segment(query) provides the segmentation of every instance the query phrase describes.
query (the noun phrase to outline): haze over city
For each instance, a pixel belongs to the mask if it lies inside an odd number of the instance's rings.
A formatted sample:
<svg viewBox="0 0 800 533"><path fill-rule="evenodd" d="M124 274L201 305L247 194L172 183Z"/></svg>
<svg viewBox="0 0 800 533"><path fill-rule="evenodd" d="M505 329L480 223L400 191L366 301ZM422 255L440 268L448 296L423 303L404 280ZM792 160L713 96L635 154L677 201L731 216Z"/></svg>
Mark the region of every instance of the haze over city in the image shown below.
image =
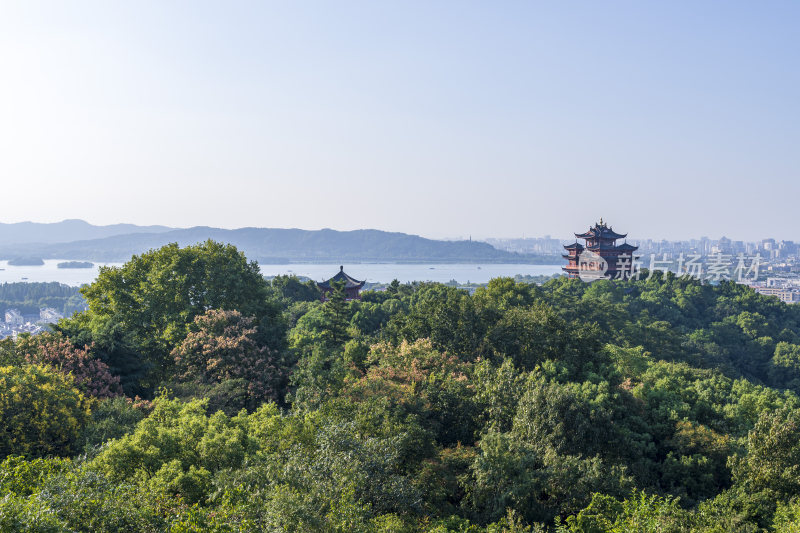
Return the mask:
<svg viewBox="0 0 800 533"><path fill-rule="evenodd" d="M750 240L767 237L798 239L795 209L785 201L799 194L800 103L796 28L800 7L795 3L728 2L647 4L630 2L559 4L451 2L380 5L373 3L29 2L0 6L0 172L5 200L0 220L49 222L78 217L96 224L129 223L225 227L374 228L435 237L569 236L600 217L640 238L688 239L705 235Z"/></svg>

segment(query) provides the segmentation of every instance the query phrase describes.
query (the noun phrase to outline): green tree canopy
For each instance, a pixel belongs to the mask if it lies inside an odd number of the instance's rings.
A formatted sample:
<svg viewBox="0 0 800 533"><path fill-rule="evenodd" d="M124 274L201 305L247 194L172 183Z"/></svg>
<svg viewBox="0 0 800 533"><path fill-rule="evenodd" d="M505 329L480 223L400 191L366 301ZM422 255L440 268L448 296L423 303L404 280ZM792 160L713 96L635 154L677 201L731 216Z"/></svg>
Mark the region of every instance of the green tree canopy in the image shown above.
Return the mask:
<svg viewBox="0 0 800 533"><path fill-rule="evenodd" d="M211 310L196 317L186 338L172 352L177 372L176 380L211 385L219 385L232 380L240 382L238 386L246 391L246 404L234 407L256 407L265 401L277 401L285 377L275 354L266 346L259 344L256 338L255 318L245 317L237 311Z"/></svg>
<svg viewBox="0 0 800 533"><path fill-rule="evenodd" d="M0 367L0 419L3 429L0 433L0 458L13 454L29 456L44 456L49 454L66 455L75 452L75 445L83 427L89 419L91 402L76 388L72 378L45 366L26 365Z"/></svg>
<svg viewBox="0 0 800 533"><path fill-rule="evenodd" d="M109 318L123 327L136 347L145 358L163 369L170 353L186 336L189 326L197 316L211 309L236 310L247 316L255 317L261 342L274 349L278 349L282 346L285 329L277 305L268 298L268 284L261 275L256 262L248 262L244 255L231 245L210 241L181 248L175 243L134 257L122 267L103 267L96 281L82 290L89 306L89 317Z"/></svg>
<svg viewBox="0 0 800 533"><path fill-rule="evenodd" d="M101 398L113 397L120 393L119 378L111 374L107 365L92 355L90 345L80 348L76 347L60 334L47 332L36 336L22 335L17 343L17 351L23 355L27 363L48 365L53 368L72 378L79 389L86 394L94 397Z"/></svg>

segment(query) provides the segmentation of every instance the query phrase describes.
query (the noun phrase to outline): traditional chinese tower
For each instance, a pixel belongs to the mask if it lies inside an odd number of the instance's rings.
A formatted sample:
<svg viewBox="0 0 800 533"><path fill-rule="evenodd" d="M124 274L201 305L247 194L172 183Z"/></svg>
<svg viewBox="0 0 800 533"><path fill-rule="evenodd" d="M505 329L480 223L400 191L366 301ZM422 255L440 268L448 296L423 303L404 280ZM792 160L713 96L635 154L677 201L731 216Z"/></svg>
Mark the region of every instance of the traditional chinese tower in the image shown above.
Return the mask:
<svg viewBox="0 0 800 533"><path fill-rule="evenodd" d="M331 278L323 282L318 282L317 284L322 294L322 299L323 301L327 300L329 293L333 291L332 282L344 282L344 288L347 300L360 299L360 291L366 282L357 280L344 273L343 266L340 266L340 272Z"/></svg>
<svg viewBox="0 0 800 533"><path fill-rule="evenodd" d="M615 233L602 219L586 232L581 234L575 234L576 243L564 246L568 253L562 256L568 261L568 265L562 268L570 278L594 274L597 278L616 279L627 279L632 274L633 252L639 248L628 244L615 245L618 239L623 239L628 235ZM585 240L585 245L578 243L577 239Z"/></svg>

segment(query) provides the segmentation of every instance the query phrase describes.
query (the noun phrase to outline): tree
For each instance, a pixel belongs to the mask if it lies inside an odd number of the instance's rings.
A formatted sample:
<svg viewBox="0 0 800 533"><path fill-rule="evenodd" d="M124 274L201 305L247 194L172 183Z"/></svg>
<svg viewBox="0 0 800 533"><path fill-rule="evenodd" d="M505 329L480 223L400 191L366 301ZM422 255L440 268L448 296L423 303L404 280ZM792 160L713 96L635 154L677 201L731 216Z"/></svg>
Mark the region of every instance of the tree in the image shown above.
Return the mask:
<svg viewBox="0 0 800 533"><path fill-rule="evenodd" d="M684 502L692 503L712 498L723 489L730 486L730 472L726 466L727 460L731 452L730 439L700 424L683 421L677 423L677 430L672 438L665 443L671 449L661 465L661 485L673 495L679 495Z"/></svg>
<svg viewBox="0 0 800 533"><path fill-rule="evenodd" d="M534 374L529 377L527 386L518 404L513 426L513 431L516 437L530 444L542 453L549 448L559 453L587 457L601 454L608 455L616 450L619 440L618 430L613 422L607 383L597 386L579 387L572 384L561 384L547 380Z"/></svg>
<svg viewBox="0 0 800 533"><path fill-rule="evenodd" d="M738 483L744 485L750 492L769 491L782 499L793 497L800 493L800 410L786 407L772 412L764 412L748 436L747 443L747 452L745 456L732 458L731 463L734 479Z"/></svg>
<svg viewBox="0 0 800 533"><path fill-rule="evenodd" d="M529 307L540 295L540 291L536 285L521 283L516 283L513 278L506 277L504 278L494 278L484 287L477 289L473 297L478 308L485 312L502 312L517 307Z"/></svg>
<svg viewBox="0 0 800 533"><path fill-rule="evenodd" d="M485 329L484 325L476 311L474 303L466 291L438 284L423 284L412 296L409 312L394 316L389 324L387 334L398 341L404 339L412 342L421 338L430 338L434 348L468 360L476 359Z"/></svg>
<svg viewBox="0 0 800 533"><path fill-rule="evenodd" d="M278 400L285 376L273 352L267 347L259 344L256 337L255 318L245 317L237 311L210 310L196 317L189 333L180 345L172 351L179 381L216 385L232 380L240 380L247 392L247 405L252 408L267 400Z"/></svg>
<svg viewBox="0 0 800 533"><path fill-rule="evenodd" d="M776 346L773 358L772 357L769 373L772 383L782 386L790 387L795 391L800 392L800 345L786 342L779 342Z"/></svg>
<svg viewBox="0 0 800 533"><path fill-rule="evenodd" d="M112 316L99 316L86 313L77 313L73 317L59 321L54 327L55 331L59 332L71 342L78 349L89 346L92 355L107 365L112 375L119 377L122 389L129 397L149 395L145 384L148 374L152 369L153 363L146 361L137 348L132 335Z"/></svg>
<svg viewBox="0 0 800 533"><path fill-rule="evenodd" d="M386 289L388 293L394 296L395 296L399 293L400 287L400 283L396 278L392 280L392 281L387 287Z"/></svg>
<svg viewBox="0 0 800 533"><path fill-rule="evenodd" d="M57 333L43 333L35 336L22 336L18 341L17 349L23 356L27 363L48 365L72 378L79 389L89 396L100 398L108 398L121 394L119 377L112 376L107 365L91 355L91 345L80 348L75 347L69 340Z"/></svg>
<svg viewBox="0 0 800 533"><path fill-rule="evenodd" d="M119 438L132 431L136 424L146 417L152 407L151 402L140 400L135 402L128 398L120 396L97 402L93 407L90 420L84 428L80 440L84 447L84 451L91 453L109 440Z"/></svg>
<svg viewBox="0 0 800 533"><path fill-rule="evenodd" d="M0 457L15 454L37 457L50 454L68 455L74 452L77 439L90 414L90 401L75 386L72 379L44 366L25 365L20 367L0 367L0 419L4 428L0 433Z"/></svg>
<svg viewBox="0 0 800 533"><path fill-rule="evenodd" d="M103 267L94 283L81 290L88 303L90 319L106 317L121 325L128 333L137 350L163 374L169 367L169 354L185 337L194 318L210 309L237 310L245 316L256 317L259 340L272 349L282 349L285 331L278 305L268 298L268 284L260 274L256 262L248 262L244 255L231 245L210 241L182 248L173 243L134 257L122 267Z"/></svg>
<svg viewBox="0 0 800 533"><path fill-rule="evenodd" d="M165 518L169 519L176 515L182 505L175 499L169 499L129 480L111 479L86 464L78 464L44 480L38 493L28 501L41 502L47 513L64 522L66 526L58 531L106 532L127 531L169 531Z"/></svg>
<svg viewBox="0 0 800 533"><path fill-rule="evenodd" d="M487 360L483 360L476 364L470 377L476 389L475 400L481 411L479 418L480 423L484 430L492 429L504 432L511 429L519 399L524 390L524 378L514 366L510 359L504 359L500 366L494 366Z"/></svg>
<svg viewBox="0 0 800 533"><path fill-rule="evenodd" d="M281 298L295 302L311 302L320 300L320 291L315 281L309 280L303 283L297 276L279 275L271 279L271 288L279 294Z"/></svg>
<svg viewBox="0 0 800 533"><path fill-rule="evenodd" d="M630 480L625 474L625 468L606 464L598 457L586 459L556 454L553 450L540 451L509 433L498 433L490 430L478 444L480 451L472 465L473 478L467 481L468 501L484 520L497 520L510 508L519 513L528 521L550 521L559 511L566 514L576 512L590 501L592 494L599 491L619 495L631 490Z"/></svg>
<svg viewBox="0 0 800 533"><path fill-rule="evenodd" d="M323 306L322 311L325 322L325 333L326 337L331 344L335 346L343 345L347 341L349 337L347 330L350 318L349 306L346 300L345 285L344 281L332 282L332 286L333 290L328 294L328 298Z"/></svg>
<svg viewBox="0 0 800 533"><path fill-rule="evenodd" d="M39 533L61 533L69 530L66 524L57 518L52 511L44 504L37 500L21 497L14 494L8 494L0 498L0 530L10 533L20 533L28 531L35 531Z"/></svg>
<svg viewBox="0 0 800 533"><path fill-rule="evenodd" d="M223 469L239 468L244 459L248 444L241 417L233 420L220 412L210 416L205 415L206 401L195 400L185 403L160 396L155 400L152 414L138 423L134 431L109 443L92 462L91 466L107 476L110 481L119 483L134 480L143 488L172 496L180 495L190 502L202 501L208 495L211 474Z"/></svg>
<svg viewBox="0 0 800 533"><path fill-rule="evenodd" d="M350 377L345 379L344 394L356 401L365 401L376 399L387 402L401 413L401 418L415 415L425 429L431 431L438 443L447 446L458 442L471 444L474 440L475 423L477 408L473 399L474 387L470 385L467 375L471 366L455 357L437 352L429 340L419 340L413 343L403 342L399 347L384 343L373 345L367 357L367 371L356 378Z"/></svg>
<svg viewBox="0 0 800 533"><path fill-rule="evenodd" d="M678 533L689 531L693 522L699 522L687 511L679 507L677 499L667 497L649 496L643 492L635 492L628 498L621 501L611 496L598 493L593 496L590 504L576 515L568 518L566 526L558 531L565 533L583 533L596 532L623 533L633 531L645 533Z"/></svg>
<svg viewBox="0 0 800 533"><path fill-rule="evenodd" d="M506 356L511 358L515 365L525 370L531 370L538 364L547 359L557 359L564 356L571 339L570 332L565 322L552 309L545 305L536 305L526 308L514 307L503 314L499 321L490 328L487 337L488 344L496 357Z"/></svg>

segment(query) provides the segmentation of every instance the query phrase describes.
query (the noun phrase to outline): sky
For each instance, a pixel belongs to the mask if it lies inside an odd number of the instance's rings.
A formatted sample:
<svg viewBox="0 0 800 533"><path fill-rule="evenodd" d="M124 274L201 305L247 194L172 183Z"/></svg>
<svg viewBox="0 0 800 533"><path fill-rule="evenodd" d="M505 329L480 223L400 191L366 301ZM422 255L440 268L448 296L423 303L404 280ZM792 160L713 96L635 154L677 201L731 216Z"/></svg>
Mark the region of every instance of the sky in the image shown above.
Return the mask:
<svg viewBox="0 0 800 533"><path fill-rule="evenodd" d="M79 217L96 224L126 223L224 227L373 228L438 238L543 236L568 238L601 217L632 238L683 239L704 236L752 240L768 237L800 240L798 205L800 191L800 2L641 2L301 1L75 1L0 0L0 222L53 221Z"/></svg>

